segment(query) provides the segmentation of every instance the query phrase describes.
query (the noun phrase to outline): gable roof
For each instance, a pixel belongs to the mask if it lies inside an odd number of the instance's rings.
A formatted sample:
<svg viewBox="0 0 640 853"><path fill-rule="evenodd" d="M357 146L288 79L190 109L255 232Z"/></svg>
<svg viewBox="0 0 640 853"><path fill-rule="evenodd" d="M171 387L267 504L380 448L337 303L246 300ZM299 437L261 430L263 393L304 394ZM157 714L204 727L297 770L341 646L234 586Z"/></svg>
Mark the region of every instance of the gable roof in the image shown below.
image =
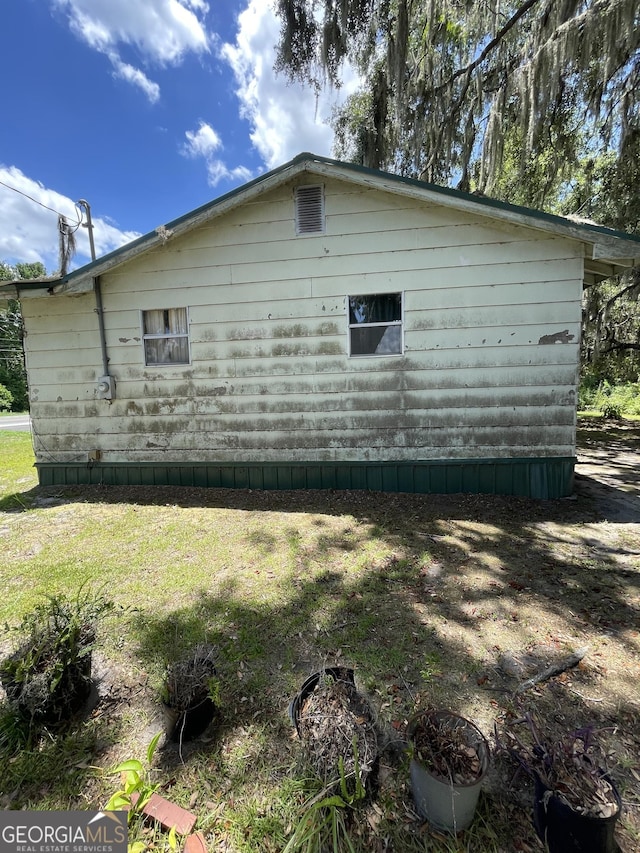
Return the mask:
<svg viewBox="0 0 640 853"><path fill-rule="evenodd" d="M585 223L496 200L482 195L472 194L308 153L301 153L289 162L249 182L123 246L61 277L43 280L0 283L0 295L7 297L33 291L56 293L77 293L93 290L93 279L169 240L214 219L304 173L317 178L332 178L464 211L495 220L523 226L582 242L585 247L585 283L590 284L621 272L640 263L640 237L589 223Z"/></svg>

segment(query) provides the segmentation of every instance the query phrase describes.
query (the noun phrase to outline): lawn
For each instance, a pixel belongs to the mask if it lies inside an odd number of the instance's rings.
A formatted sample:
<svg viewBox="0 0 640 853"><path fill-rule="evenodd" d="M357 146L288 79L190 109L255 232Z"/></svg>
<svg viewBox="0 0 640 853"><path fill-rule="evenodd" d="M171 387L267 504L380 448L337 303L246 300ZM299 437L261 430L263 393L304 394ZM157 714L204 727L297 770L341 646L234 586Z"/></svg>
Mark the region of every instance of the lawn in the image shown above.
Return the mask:
<svg viewBox="0 0 640 853"><path fill-rule="evenodd" d="M108 772L119 760L144 757L147 745L163 725L160 699L167 665L202 641L215 646L221 705L220 719L204 738L179 747L163 743L153 758L153 776L164 796L194 813L211 851L282 851L313 787L286 710L306 676L324 666L342 664L355 668L357 684L373 707L380 728L380 762L377 790L352 816L350 833L356 851L542 851L531 825L531 783L506 757L494 757L473 826L455 839L434 832L415 815L408 783L405 726L418 708L447 708L474 720L494 746L493 729L532 711L548 735L592 724L600 733L609 770L625 802L616 837L625 853L640 849L640 634L640 521L618 521L603 495L548 502L472 495L422 496L334 492L273 492L133 487L38 489L28 433L0 433L0 623L14 624L45 595L86 586L104 587L120 609L103 623L95 662L100 698L89 717L18 752L1 746L0 808L99 808L116 790L118 779ZM589 650L580 665L517 695L521 681L585 646ZM133 834L162 849L166 839L139 825ZM638 447L635 430L615 435L622 446ZM608 427L601 426L589 442L609 441Z"/></svg>

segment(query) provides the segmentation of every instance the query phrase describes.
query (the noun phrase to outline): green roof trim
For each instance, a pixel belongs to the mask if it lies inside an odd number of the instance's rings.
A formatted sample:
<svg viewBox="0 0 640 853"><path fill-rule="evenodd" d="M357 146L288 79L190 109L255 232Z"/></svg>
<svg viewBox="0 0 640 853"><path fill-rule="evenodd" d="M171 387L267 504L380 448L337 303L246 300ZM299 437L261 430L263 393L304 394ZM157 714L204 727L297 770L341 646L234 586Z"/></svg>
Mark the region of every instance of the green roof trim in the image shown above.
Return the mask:
<svg viewBox="0 0 640 853"><path fill-rule="evenodd" d="M619 231L600 225L578 221L565 217L495 199L488 196L466 192L416 179L374 169L353 163L344 162L322 157L307 153L299 155L291 161L291 165L301 159L306 160L311 158L328 165L375 177L382 177L388 180L422 189L463 201L471 201L480 205L497 210L516 213L550 224L569 225L597 234L601 234L612 238L628 240L640 246L640 236Z"/></svg>

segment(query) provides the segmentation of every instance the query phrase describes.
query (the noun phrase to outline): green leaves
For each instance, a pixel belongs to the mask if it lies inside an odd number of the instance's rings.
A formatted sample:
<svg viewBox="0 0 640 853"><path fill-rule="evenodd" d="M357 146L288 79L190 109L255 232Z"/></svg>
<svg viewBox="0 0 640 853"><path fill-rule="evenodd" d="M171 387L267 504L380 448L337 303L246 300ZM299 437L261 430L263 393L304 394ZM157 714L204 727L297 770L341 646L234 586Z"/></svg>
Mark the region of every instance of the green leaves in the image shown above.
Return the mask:
<svg viewBox="0 0 640 853"><path fill-rule="evenodd" d="M129 813L129 822L133 820L134 815L140 813L158 786L151 784L149 771L138 759L128 759L111 769L110 774L121 774L121 789L113 794L106 805L105 810L114 810L126 809ZM162 732L158 732L147 747L146 756L147 764L151 765Z"/></svg>
<svg viewBox="0 0 640 853"><path fill-rule="evenodd" d="M516 172L522 179L529 165L545 158L544 181L552 183L556 174L577 173L581 148L572 142L583 133L595 153L612 152L620 169L630 175L634 161L629 148L638 137L639 73L636 0L590 0L586 3L544 3L539 0L507 0L500 5L442 0L421 3L345 0L279 0L276 11L282 24L275 68L318 89L325 81L340 86L347 62L360 73L360 89L333 115L337 156L362 164L465 189L477 188L495 195L508 154L509 136L517 127L523 143L517 152ZM614 207L617 194L610 195Z"/></svg>
<svg viewBox="0 0 640 853"><path fill-rule="evenodd" d="M304 805L302 815L283 853L323 853L329 848L335 853L342 853L354 851L346 821L346 813L365 797L365 790L362 784L358 758L357 739L353 739L355 762L354 772L355 778L355 789L352 793L349 789L344 759L341 755L338 760L339 778L337 784L341 794L329 793L331 786L314 797Z"/></svg>
<svg viewBox="0 0 640 853"><path fill-rule="evenodd" d="M152 762L152 760L154 755L159 741L162 733L158 732L153 738L148 747L146 755L149 766Z"/></svg>

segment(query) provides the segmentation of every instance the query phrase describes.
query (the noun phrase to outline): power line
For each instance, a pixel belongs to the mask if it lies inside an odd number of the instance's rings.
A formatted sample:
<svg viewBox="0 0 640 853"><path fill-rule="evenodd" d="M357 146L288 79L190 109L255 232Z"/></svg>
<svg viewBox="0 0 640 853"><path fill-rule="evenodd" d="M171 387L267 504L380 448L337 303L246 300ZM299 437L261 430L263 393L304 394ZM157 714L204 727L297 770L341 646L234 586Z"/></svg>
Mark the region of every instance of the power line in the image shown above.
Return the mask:
<svg viewBox="0 0 640 853"><path fill-rule="evenodd" d="M21 195L53 213L60 217L65 215L41 202L20 190L7 184L3 181L0 180L0 185L1 185ZM81 216L76 226L76 229L81 223ZM77 204L76 207L77 210Z"/></svg>

